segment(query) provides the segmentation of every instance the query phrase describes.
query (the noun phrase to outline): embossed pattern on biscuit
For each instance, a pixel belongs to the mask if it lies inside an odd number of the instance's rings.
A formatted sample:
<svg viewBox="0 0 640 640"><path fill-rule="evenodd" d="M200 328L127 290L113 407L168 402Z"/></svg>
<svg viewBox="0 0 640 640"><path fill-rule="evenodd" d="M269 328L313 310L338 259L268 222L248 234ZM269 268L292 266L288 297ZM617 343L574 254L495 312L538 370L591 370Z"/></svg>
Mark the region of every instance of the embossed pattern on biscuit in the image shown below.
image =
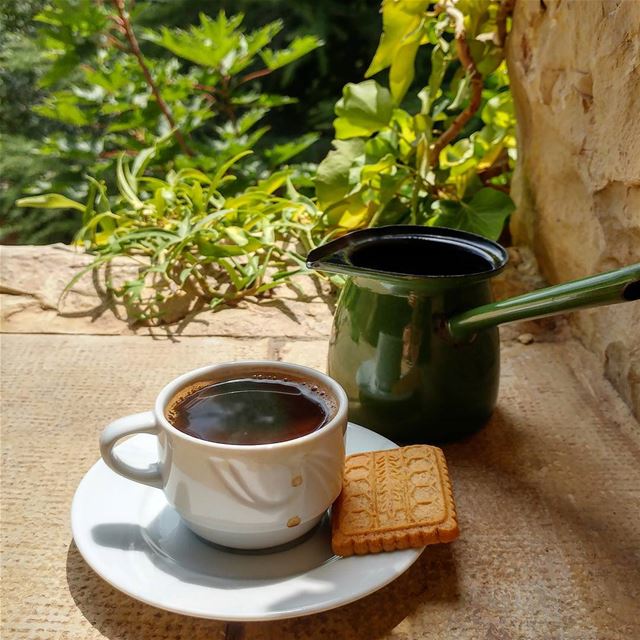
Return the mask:
<svg viewBox="0 0 640 640"><path fill-rule="evenodd" d="M342 493L334 505L332 515L333 540L332 545L337 555L349 555L422 546L438 542L447 542L456 538L458 534L454 502L444 455L439 448L425 445L414 445L392 450L354 454L346 459Z"/></svg>

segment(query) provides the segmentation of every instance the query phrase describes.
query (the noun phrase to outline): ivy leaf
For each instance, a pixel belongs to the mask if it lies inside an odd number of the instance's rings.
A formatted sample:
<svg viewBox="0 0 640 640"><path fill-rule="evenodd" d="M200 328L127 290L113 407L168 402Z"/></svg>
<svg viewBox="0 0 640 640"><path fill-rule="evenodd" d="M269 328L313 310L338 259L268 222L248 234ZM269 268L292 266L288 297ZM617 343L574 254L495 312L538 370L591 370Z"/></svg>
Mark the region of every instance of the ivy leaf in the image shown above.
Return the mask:
<svg viewBox="0 0 640 640"><path fill-rule="evenodd" d="M420 24L422 18L421 14L426 10L429 2L424 0L384 0L382 5L383 23L383 33L373 59L365 74L368 78L388 67L392 64L400 48L404 45L407 34L413 33Z"/></svg>
<svg viewBox="0 0 640 640"><path fill-rule="evenodd" d="M374 163L362 166L360 182L367 183L373 180L382 178L382 174L389 173L393 174L395 166L395 157L391 154L387 154L378 161Z"/></svg>
<svg viewBox="0 0 640 640"><path fill-rule="evenodd" d="M439 46L435 46L432 50L431 55L431 69L428 86L421 90L418 96L421 101L421 113L428 114L434 101L437 99L447 66L444 53Z"/></svg>
<svg viewBox="0 0 640 640"><path fill-rule="evenodd" d="M490 12L492 7L492 0L458 0L455 7L464 14L464 23L467 37L479 35L481 26L482 28L490 16Z"/></svg>
<svg viewBox="0 0 640 640"><path fill-rule="evenodd" d="M417 52L421 42L417 39L403 44L397 51L395 56L391 64L389 75L389 82L391 93L395 103L398 104L402 101L414 78L415 72L414 64Z"/></svg>
<svg viewBox="0 0 640 640"><path fill-rule="evenodd" d="M386 155L391 154L397 157L398 151L398 133L392 129L387 129L382 131L375 136L366 141L364 146L365 158L365 163L370 164L376 162Z"/></svg>
<svg viewBox="0 0 640 640"><path fill-rule="evenodd" d="M454 144L446 146L440 153L440 167L443 169L451 169L451 175L455 176L463 173L478 164L478 158L474 156L475 149L474 145L469 138L462 138Z"/></svg>
<svg viewBox="0 0 640 640"><path fill-rule="evenodd" d="M366 203L363 201L361 193L357 192L344 198L329 208L326 212L327 223L335 227L340 227L349 229L353 229L361 225L367 217L369 210Z"/></svg>
<svg viewBox="0 0 640 640"><path fill-rule="evenodd" d="M476 64L478 71L485 77L497 69L504 58L503 49L492 42L482 42L477 40L473 40L469 42L471 54Z"/></svg>
<svg viewBox="0 0 640 640"><path fill-rule="evenodd" d="M324 209L331 204L336 202L346 196L350 189L349 180L349 171L356 158L364 153L364 141L359 139L345 141L333 140L334 150L330 151L318 167L315 180L316 192L320 207Z"/></svg>
<svg viewBox="0 0 640 640"><path fill-rule="evenodd" d="M390 92L373 80L368 80L358 84L348 83L343 89L343 97L336 103L335 112L338 117L334 122L337 138L342 139L357 137L367 137L388 125L393 112L393 104Z"/></svg>
<svg viewBox="0 0 640 640"><path fill-rule="evenodd" d="M482 188L469 201L436 200L432 205L435 215L429 219L428 224L465 230L482 235L490 239L497 240L504 226L505 221L515 207L510 196L498 190L490 188Z"/></svg>
<svg viewBox="0 0 640 640"><path fill-rule="evenodd" d="M477 157L481 159L478 165L478 170L482 170L488 168L497 160L504 148L505 137L506 133L504 129L493 127L492 125L488 125L479 131L472 134L470 138L474 145L474 152Z"/></svg>
<svg viewBox="0 0 640 640"><path fill-rule="evenodd" d="M503 129L508 129L515 126L516 121L513 102L511 92L507 91L497 94L488 100L481 113L481 118L486 124L490 124Z"/></svg>

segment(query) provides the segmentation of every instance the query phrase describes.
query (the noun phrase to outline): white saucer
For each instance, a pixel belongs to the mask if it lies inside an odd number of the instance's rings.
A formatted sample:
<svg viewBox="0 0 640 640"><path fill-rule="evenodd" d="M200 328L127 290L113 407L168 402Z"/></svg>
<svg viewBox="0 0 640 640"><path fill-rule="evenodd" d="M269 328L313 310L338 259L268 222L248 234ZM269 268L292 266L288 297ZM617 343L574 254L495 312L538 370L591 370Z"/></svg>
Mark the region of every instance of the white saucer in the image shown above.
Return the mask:
<svg viewBox="0 0 640 640"><path fill-rule="evenodd" d="M81 554L94 571L116 588L145 603L180 614L231 621L253 621L295 617L327 610L356 600L386 585L405 571L417 560L423 549L413 549L358 557L342 558L333 555L330 546L330 524L328 515L302 542L283 550L262 553L234 552L213 546L199 538L188 529L169 505L161 491L121 478L99 460L83 478L74 497L71 514L73 537ZM396 444L384 437L357 425L349 424L346 443L347 453L395 448ZM144 435L135 436L121 444L119 452L126 460L138 465L153 461L156 450L153 436Z"/></svg>

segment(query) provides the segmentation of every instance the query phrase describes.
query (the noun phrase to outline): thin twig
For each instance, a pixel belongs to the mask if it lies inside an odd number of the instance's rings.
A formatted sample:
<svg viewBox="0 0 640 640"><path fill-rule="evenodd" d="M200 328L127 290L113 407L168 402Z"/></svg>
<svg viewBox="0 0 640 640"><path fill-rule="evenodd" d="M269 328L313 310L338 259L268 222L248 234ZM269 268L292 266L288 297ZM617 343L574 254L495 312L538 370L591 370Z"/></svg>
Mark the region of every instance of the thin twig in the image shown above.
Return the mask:
<svg viewBox="0 0 640 640"><path fill-rule="evenodd" d="M272 70L267 68L262 69L254 71L242 77L238 82L238 84L242 84L258 78L266 76L272 72Z"/></svg>
<svg viewBox="0 0 640 640"><path fill-rule="evenodd" d="M507 28L507 18L512 15L516 0L502 0L496 18L496 33L498 46L502 47L506 44Z"/></svg>
<svg viewBox="0 0 640 640"><path fill-rule="evenodd" d="M179 145L182 150L186 155L193 156L193 152L187 144L182 134L177 127L172 115L167 105L163 99L158 88L153 79L144 59L130 21L128 13L125 6L125 0L111 0L119 15L118 25L121 29L128 42L130 50L136 59L141 69L146 81L152 92L160 109L168 122Z"/></svg>
<svg viewBox="0 0 640 640"><path fill-rule="evenodd" d="M483 78L477 68L472 56L466 37L464 26L464 17L461 11L455 8L453 0L447 0L439 7L454 21L456 52L463 68L470 77L471 96L468 106L456 117L447 130L442 133L433 143L430 150L431 166L435 168L439 166L439 156L442 149L454 139L479 109L481 103L483 84Z"/></svg>
<svg viewBox="0 0 640 640"><path fill-rule="evenodd" d="M410 224L417 225L417 214L419 194L419 185L418 187L419 180L419 176L417 173L414 181L412 197L411 210Z"/></svg>

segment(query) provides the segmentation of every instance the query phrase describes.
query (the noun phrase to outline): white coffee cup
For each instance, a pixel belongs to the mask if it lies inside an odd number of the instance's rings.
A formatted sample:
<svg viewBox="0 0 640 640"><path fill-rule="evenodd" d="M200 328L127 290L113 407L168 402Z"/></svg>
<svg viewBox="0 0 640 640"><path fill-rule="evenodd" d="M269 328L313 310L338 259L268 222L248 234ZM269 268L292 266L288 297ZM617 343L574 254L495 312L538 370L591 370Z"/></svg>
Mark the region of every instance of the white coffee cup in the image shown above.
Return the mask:
<svg viewBox="0 0 640 640"><path fill-rule="evenodd" d="M106 427L99 439L102 459L111 469L126 478L163 490L169 502L193 531L209 541L229 547L245 549L259 549L287 543L303 535L315 526L340 492L345 452L344 440L347 424L347 397L341 386L331 378L311 368L275 361L242 361L208 366L182 375L165 386L157 397L153 411L131 415L117 420ZM268 444L238 445L210 442L190 436L171 425L165 414L168 403L180 390L198 381L221 381L250 377L256 374L268 374L316 385L325 393L333 408L326 424L309 434L290 440ZM149 433L158 436L158 461L146 468L137 468L119 457L114 447L121 438L138 433Z"/></svg>

